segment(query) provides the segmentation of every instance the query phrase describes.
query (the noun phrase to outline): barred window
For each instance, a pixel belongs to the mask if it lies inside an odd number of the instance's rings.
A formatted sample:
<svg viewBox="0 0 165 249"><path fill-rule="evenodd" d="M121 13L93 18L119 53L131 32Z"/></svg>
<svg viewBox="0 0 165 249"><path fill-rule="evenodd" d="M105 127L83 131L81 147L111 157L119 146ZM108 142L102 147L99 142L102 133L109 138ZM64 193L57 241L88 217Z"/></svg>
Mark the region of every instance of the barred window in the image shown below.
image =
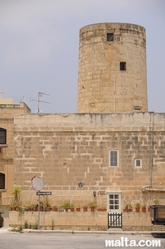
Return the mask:
<svg viewBox="0 0 165 249"><path fill-rule="evenodd" d="M135 159L135 167L142 167L142 160L140 159Z"/></svg>
<svg viewBox="0 0 165 249"><path fill-rule="evenodd" d="M107 33L107 41L113 41L114 39L114 34L112 33Z"/></svg>
<svg viewBox="0 0 165 249"><path fill-rule="evenodd" d="M0 128L0 144L6 144L6 129Z"/></svg>
<svg viewBox="0 0 165 249"><path fill-rule="evenodd" d="M109 166L111 167L115 167L119 166L119 162L118 158L119 154L119 151L115 150L111 150L110 152L109 150Z"/></svg>
<svg viewBox="0 0 165 249"><path fill-rule="evenodd" d="M0 174L0 189L5 189L5 174L1 173Z"/></svg>

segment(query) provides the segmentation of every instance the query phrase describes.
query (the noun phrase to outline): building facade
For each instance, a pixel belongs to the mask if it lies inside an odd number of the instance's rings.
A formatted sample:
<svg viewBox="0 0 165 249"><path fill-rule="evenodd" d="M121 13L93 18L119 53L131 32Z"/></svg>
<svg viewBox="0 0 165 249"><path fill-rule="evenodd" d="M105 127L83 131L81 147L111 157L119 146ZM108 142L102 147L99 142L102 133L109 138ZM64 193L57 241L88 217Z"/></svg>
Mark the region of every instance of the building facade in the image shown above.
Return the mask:
<svg viewBox="0 0 165 249"><path fill-rule="evenodd" d="M37 202L36 192L31 185L31 179L36 175L44 180L44 191L51 191L52 195L50 199L51 204L59 206L69 202L77 206L89 206L90 202L95 202L98 208L106 208L108 213L122 213L126 206L132 206L134 212L137 204L148 207L155 203L164 204L165 178L165 155L164 151L165 141L165 114L145 113L129 113L127 114L71 114L63 115L61 114L17 115L14 120L14 146L15 150L14 165L15 185L21 187L23 193L22 200L25 205ZM140 220L136 213L133 217L134 221L134 226ZM148 223L144 224L142 228L149 227L150 220L148 216ZM123 224L127 224L128 217L124 217ZM81 189L79 183L82 183ZM107 224L107 216L105 222Z"/></svg>
<svg viewBox="0 0 165 249"><path fill-rule="evenodd" d="M23 207L38 203L36 191L32 186L31 181L34 176L40 177L44 182L44 187L42 191L50 191L49 202L52 207L56 205L60 207L68 203L72 206L81 208L93 205L107 211L99 215L97 211L91 214L81 212L82 215L60 212L54 216L56 224L59 228L84 227L92 226L96 229L108 229L107 218L108 214L122 214L122 229L127 230L153 230L148 212L142 212L144 207L148 208L152 204L164 204L165 190L165 114L153 113L148 112L146 69L146 44L145 29L139 25L119 23L103 23L86 26L80 30L79 68L78 85L78 114L32 114L27 112L14 116L13 124L14 148L14 163L14 186L20 187L22 191L22 203ZM23 220L11 212L11 225L22 224ZM46 214L46 219L51 226L53 214ZM30 216L25 212L24 220ZM31 214L34 222L37 218ZM0 126L6 130L6 125ZM45 196L40 199L45 202ZM139 206L141 212L136 212ZM45 220L45 212L43 218Z"/></svg>
<svg viewBox="0 0 165 249"><path fill-rule="evenodd" d="M0 210L4 211L5 223L4 225L7 226L8 222L8 211L11 200L11 194L13 190L14 182L13 168L14 148L14 139L13 141L14 133L13 131L14 127L14 116L15 114L26 113L30 113L30 109L27 107L25 103L15 104L13 104L13 100L11 99L2 98L2 92L0 95Z"/></svg>

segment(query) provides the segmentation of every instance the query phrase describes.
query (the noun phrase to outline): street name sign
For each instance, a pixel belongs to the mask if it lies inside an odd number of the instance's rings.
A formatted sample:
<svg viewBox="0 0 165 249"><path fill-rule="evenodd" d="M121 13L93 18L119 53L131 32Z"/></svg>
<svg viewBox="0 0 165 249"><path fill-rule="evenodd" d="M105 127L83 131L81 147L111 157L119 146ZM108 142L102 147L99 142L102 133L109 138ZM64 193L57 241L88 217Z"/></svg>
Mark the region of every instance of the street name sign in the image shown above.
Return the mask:
<svg viewBox="0 0 165 249"><path fill-rule="evenodd" d="M41 195L39 196L46 195L52 195L52 192L42 192L38 191L37 193L36 191L36 195Z"/></svg>

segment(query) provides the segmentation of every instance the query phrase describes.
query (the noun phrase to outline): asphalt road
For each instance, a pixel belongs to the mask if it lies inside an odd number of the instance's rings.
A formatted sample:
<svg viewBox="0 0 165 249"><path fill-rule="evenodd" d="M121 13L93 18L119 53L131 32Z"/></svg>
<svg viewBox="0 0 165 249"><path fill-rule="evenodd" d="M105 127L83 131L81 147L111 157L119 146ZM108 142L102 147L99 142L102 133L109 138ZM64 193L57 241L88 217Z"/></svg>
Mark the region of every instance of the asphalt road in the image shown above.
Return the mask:
<svg viewBox="0 0 165 249"><path fill-rule="evenodd" d="M115 240L121 241L121 237L126 238L130 241L135 241L135 239L137 244L141 240L149 242L153 240L161 240L161 247L156 247L158 248L165 249L165 238L155 238L151 235L147 235L113 234L84 234L74 233L76 234L68 233L19 233L7 232L5 233L0 233L0 249L92 249L115 248L138 248L140 247L127 247L124 243L124 246L105 246L105 240ZM144 246L140 248L146 249L149 248L155 248L155 246Z"/></svg>

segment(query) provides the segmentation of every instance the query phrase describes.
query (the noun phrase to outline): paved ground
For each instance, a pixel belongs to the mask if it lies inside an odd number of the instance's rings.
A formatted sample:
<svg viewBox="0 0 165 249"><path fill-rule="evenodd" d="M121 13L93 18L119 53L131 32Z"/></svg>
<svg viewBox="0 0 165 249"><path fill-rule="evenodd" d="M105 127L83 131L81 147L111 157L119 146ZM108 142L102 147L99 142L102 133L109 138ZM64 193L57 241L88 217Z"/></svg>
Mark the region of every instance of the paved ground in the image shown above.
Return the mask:
<svg viewBox="0 0 165 249"><path fill-rule="evenodd" d="M99 249L106 248L105 243L106 240L116 240L121 241L121 238L128 238L128 240L136 240L137 244L141 240L146 241L161 240L161 247L157 247L160 248L165 249L165 238L157 238L154 237L150 234L133 234L129 233L123 234L118 234L98 233L92 232L88 233L56 232L43 232L27 233L9 232L4 229L0 231L0 249ZM116 246L110 248L129 248L125 246ZM147 249L149 246L143 246L142 249ZM151 249L156 247L150 246ZM131 247L134 248L140 248L138 247Z"/></svg>

